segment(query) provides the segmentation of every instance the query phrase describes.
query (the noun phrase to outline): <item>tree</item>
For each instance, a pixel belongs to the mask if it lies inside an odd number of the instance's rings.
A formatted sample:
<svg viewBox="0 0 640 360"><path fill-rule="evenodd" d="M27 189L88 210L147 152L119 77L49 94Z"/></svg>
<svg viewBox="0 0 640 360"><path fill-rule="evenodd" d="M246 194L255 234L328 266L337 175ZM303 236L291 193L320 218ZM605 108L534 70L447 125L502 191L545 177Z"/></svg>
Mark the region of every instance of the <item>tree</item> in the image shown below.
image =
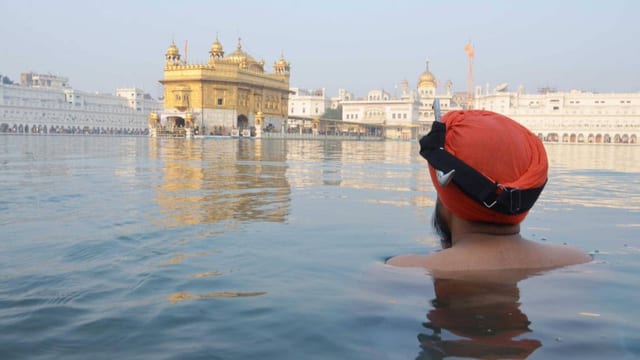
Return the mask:
<svg viewBox="0 0 640 360"><path fill-rule="evenodd" d="M6 85L12 85L15 83L8 77L0 74L0 83Z"/></svg>
<svg viewBox="0 0 640 360"><path fill-rule="evenodd" d="M322 117L328 119L333 119L342 120L342 105L340 105L335 109L327 109L323 115Z"/></svg>

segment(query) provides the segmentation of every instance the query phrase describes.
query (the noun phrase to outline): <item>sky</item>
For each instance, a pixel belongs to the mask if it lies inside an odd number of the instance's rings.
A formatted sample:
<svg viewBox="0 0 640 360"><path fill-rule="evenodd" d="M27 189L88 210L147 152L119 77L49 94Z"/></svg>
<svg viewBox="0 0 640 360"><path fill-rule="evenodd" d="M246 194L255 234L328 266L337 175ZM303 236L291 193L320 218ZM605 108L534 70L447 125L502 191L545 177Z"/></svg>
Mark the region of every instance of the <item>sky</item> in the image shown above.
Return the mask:
<svg viewBox="0 0 640 360"><path fill-rule="evenodd" d="M473 84L492 88L506 82L514 92L520 84L530 93L547 86L564 91L575 89L597 92L640 92L640 0L583 1L573 0L500 1L368 0L197 1L95 0L0 0L0 35L3 51L0 57L0 73L17 82L22 72L49 73L67 77L74 89L114 94L117 87L139 87L155 97L161 96L164 56L173 40L183 55L188 41L188 63L205 63L211 46L217 36L227 54L234 51L240 36L243 49L258 60L264 58L268 72L282 54L291 65L291 86L307 89L325 88L328 95L336 96L341 87L363 98L369 90L383 89L393 93L405 78L413 89L427 64L442 88L447 80L453 81L453 91L466 91L468 60L464 47L470 41L475 51L473 62Z"/></svg>

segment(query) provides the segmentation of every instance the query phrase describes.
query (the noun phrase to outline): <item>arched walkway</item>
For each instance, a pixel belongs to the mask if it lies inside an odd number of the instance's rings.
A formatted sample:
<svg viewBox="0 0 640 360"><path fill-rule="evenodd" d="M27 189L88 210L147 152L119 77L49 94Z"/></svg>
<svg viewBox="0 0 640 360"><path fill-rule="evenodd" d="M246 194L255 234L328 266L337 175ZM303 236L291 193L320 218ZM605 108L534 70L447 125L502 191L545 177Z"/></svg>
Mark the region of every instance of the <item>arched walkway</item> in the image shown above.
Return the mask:
<svg viewBox="0 0 640 360"><path fill-rule="evenodd" d="M559 140L559 135L556 133L549 133L547 136L547 141L550 142L558 142Z"/></svg>

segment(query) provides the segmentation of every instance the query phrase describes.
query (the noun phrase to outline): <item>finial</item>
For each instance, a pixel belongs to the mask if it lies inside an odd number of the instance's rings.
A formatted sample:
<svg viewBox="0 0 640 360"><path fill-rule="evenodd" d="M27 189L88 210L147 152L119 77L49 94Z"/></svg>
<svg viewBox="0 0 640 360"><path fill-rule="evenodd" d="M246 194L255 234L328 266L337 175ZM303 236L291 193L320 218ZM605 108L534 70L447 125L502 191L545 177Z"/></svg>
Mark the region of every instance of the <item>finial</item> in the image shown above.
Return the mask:
<svg viewBox="0 0 640 360"><path fill-rule="evenodd" d="M241 38L239 35L238 40L237 49L240 50L242 46L241 45Z"/></svg>
<svg viewBox="0 0 640 360"><path fill-rule="evenodd" d="M429 71L429 65L430 61L427 57L426 64L426 70Z"/></svg>

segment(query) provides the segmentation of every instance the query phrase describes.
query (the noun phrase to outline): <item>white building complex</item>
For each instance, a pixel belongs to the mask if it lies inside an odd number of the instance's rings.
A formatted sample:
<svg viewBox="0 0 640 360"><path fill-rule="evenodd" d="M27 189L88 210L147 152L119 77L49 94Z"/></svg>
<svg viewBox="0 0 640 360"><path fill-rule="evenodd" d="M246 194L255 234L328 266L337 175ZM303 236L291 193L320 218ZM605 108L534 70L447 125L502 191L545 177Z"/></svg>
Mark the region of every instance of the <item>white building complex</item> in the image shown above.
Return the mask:
<svg viewBox="0 0 640 360"><path fill-rule="evenodd" d="M436 77L430 72L427 64L426 70L419 76L416 89L410 89L407 79L402 82L400 94L392 94L383 90L371 90L364 99L346 100L342 101L342 120L346 122L367 125L367 135L378 135L388 139L416 139L422 134L426 134L429 130L434 118L432 106L435 99L440 99L442 113L461 108L452 102L452 81L446 81L444 94L438 94Z"/></svg>
<svg viewBox="0 0 640 360"><path fill-rule="evenodd" d="M510 92L506 83L492 89L488 84L485 89L476 87L471 108L488 110L503 114L517 121L539 136L543 141L554 143L570 143L637 144L640 137L640 93L598 93L575 90L564 92L546 88L534 93L526 93L521 85L516 92ZM329 128L342 134L370 136L388 139L417 139L428 132L434 119L432 105L435 99L440 99L442 114L465 107L466 96L452 93L452 83L446 80L443 93L439 93L436 78L430 71L427 64L425 72L420 75L415 89L410 89L407 81L403 80L399 94L397 88L394 94L384 90L370 90L365 98L357 98L345 90L340 88L340 97L330 99L330 109L342 108L342 121L333 121L329 124L322 124L330 120L320 118L319 129ZM292 99L290 115L316 117L316 113L307 114L312 105L298 106ZM316 101L326 104L327 99L323 90Z"/></svg>
<svg viewBox="0 0 640 360"><path fill-rule="evenodd" d="M492 89L487 85L484 93L481 87L476 88L474 108L494 111L510 117L522 124L547 142L573 143L600 143L637 144L640 136L640 93L597 93L574 90L567 92L560 92L550 89L545 89L535 94L527 94L521 85L516 92L509 92L506 83Z"/></svg>
<svg viewBox="0 0 640 360"><path fill-rule="evenodd" d="M324 88L313 90L307 90L294 87L290 88L291 93L289 97L289 117L321 117L331 105L331 100L326 96Z"/></svg>
<svg viewBox="0 0 640 360"><path fill-rule="evenodd" d="M148 133L147 117L150 112L162 109L162 102L153 99L140 88L121 88L116 90L116 95L85 92L71 88L67 78L48 74L22 73L20 85L0 84L0 132L19 133L38 133L45 134L54 133L140 135Z"/></svg>

